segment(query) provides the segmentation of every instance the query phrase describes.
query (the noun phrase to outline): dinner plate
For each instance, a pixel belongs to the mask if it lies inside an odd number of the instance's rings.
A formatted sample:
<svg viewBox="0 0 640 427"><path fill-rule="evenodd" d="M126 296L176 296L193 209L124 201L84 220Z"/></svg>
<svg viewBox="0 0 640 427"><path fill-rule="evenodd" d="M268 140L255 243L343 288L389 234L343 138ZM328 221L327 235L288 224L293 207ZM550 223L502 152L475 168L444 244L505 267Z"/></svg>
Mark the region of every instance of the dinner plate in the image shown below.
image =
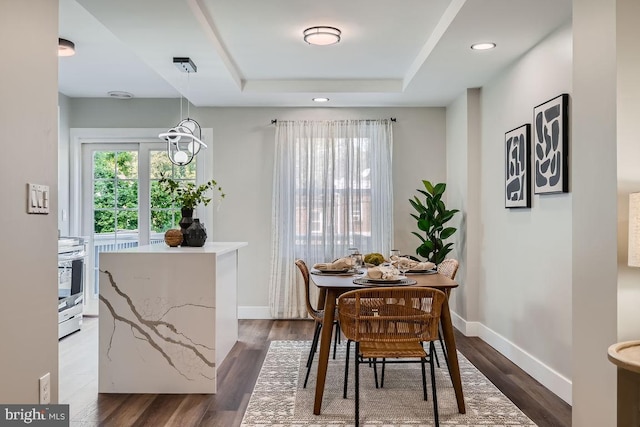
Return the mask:
<svg viewBox="0 0 640 427"><path fill-rule="evenodd" d="M432 270L411 270L407 271L407 273L412 274L436 274L437 272L438 271L434 269Z"/></svg>
<svg viewBox="0 0 640 427"><path fill-rule="evenodd" d="M315 269L311 271L311 274L322 275L352 275L356 274L356 272L352 270L347 269L335 270L315 270Z"/></svg>
<svg viewBox="0 0 640 427"><path fill-rule="evenodd" d="M394 285L399 286L408 285L412 285L418 283L414 280L401 276L401 278L389 280L380 279L360 278L354 279L353 283L357 284L373 286L383 286Z"/></svg>

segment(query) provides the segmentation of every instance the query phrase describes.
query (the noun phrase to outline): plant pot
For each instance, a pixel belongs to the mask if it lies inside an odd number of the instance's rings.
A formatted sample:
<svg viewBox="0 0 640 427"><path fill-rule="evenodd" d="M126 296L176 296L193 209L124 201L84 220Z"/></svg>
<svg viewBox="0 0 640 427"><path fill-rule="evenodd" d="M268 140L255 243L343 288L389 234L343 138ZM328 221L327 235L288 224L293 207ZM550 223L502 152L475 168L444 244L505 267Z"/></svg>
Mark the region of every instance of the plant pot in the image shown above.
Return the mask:
<svg viewBox="0 0 640 427"><path fill-rule="evenodd" d="M190 226L186 230L183 235L184 239L187 244L186 246L196 247L200 247L204 246L207 236L207 234L204 225L200 223L199 219L195 218ZM183 246L185 246L184 243L183 241Z"/></svg>
<svg viewBox="0 0 640 427"><path fill-rule="evenodd" d="M193 218L193 208L186 208L182 207L181 210L182 217L179 222L180 227L183 235L183 238L181 246L189 246L185 235L188 228L194 221Z"/></svg>

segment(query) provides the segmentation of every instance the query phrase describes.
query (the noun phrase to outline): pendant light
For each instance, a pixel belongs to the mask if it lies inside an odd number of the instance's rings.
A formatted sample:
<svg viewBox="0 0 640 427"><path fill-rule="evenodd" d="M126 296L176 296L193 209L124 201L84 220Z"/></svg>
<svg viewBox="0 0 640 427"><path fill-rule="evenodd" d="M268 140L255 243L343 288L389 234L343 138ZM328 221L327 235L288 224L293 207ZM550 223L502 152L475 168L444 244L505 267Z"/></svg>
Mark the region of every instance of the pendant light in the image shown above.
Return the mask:
<svg viewBox="0 0 640 427"><path fill-rule="evenodd" d="M160 139L164 140L167 144L167 154L170 161L174 164L180 166L188 165L198 153L202 147L207 148L207 146L202 140L201 128L197 121L189 117L190 108L189 93L189 74L197 71L197 68L190 58L173 58L174 65L183 72L187 72L187 119L181 119L177 125L158 135ZM184 117L182 109L183 98L181 93L180 100L180 117Z"/></svg>

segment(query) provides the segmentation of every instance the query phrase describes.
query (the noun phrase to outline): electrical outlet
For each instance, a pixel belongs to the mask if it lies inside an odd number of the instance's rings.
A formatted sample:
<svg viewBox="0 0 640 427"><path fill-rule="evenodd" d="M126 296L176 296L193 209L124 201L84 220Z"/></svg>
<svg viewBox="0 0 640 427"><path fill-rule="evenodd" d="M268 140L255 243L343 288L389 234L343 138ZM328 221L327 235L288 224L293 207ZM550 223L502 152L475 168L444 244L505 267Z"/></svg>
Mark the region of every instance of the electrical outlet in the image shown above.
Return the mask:
<svg viewBox="0 0 640 427"><path fill-rule="evenodd" d="M45 375L39 378L39 404L49 404L51 399L50 392L50 373L46 373Z"/></svg>

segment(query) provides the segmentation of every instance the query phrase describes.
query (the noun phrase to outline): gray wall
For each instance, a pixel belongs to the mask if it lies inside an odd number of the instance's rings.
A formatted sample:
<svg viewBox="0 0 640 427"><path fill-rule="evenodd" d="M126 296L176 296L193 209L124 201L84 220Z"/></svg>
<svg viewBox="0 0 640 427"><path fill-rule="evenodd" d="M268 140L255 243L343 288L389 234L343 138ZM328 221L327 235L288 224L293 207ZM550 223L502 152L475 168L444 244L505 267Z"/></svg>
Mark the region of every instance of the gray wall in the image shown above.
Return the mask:
<svg viewBox="0 0 640 427"><path fill-rule="evenodd" d="M57 69L56 42L58 31L58 0L5 0L0 3L0 35L5 42L0 45L1 68L0 91L5 101L0 106L0 126L3 130L4 152L0 159L1 200L3 225L0 260L2 297L0 302L0 403L38 403L38 379L47 372L51 372L51 402L56 404L58 397L57 287L57 88ZM30 215L26 213L27 198L26 183L47 184L51 191L51 213L47 215Z"/></svg>
<svg viewBox="0 0 640 427"><path fill-rule="evenodd" d="M286 120L303 119L315 120L383 118L396 117L397 121L393 126L394 141L393 162L395 247L413 254L419 240L410 232L418 229L409 214L411 209L408 200L422 184L420 180L444 181L446 177L445 130L445 108L439 108L228 108L192 108L192 115L204 128L213 128L213 141L205 154L209 159L213 176L223 187L227 196L217 210L210 207L214 222L207 228L215 241L247 241L250 245L240 251L241 268L239 297L240 315L244 317L260 317L264 315L268 302L268 284L271 243L271 206L275 128L270 124L272 119ZM178 121L179 105L177 100L133 100L71 99L70 104L70 124L71 128L141 127L148 128L173 126Z"/></svg>
<svg viewBox="0 0 640 427"><path fill-rule="evenodd" d="M466 244L458 247L467 250L460 254L462 259L461 278L467 278L453 294L452 306L461 317L456 326L471 335L478 335L564 399L571 402L571 356L572 328L571 319L572 193L547 196L532 196L532 209L505 209L504 172L505 158L504 133L526 123L532 123L533 107L562 93L571 93L571 28L567 26L556 32L526 54L481 89L479 108L466 93L447 109L448 149L454 152L466 152L458 160L464 167L451 165L447 173L455 189L450 196L462 198L464 209ZM480 142L473 140L477 135L472 129L479 129ZM553 64L553 67L541 67L537 64ZM478 156L472 153L479 146Z"/></svg>
<svg viewBox="0 0 640 427"><path fill-rule="evenodd" d="M70 172L69 157L69 104L70 98L59 93L58 102L59 123L58 150L58 227L61 236L68 236L70 233L69 227L70 223L69 216L69 176Z"/></svg>

